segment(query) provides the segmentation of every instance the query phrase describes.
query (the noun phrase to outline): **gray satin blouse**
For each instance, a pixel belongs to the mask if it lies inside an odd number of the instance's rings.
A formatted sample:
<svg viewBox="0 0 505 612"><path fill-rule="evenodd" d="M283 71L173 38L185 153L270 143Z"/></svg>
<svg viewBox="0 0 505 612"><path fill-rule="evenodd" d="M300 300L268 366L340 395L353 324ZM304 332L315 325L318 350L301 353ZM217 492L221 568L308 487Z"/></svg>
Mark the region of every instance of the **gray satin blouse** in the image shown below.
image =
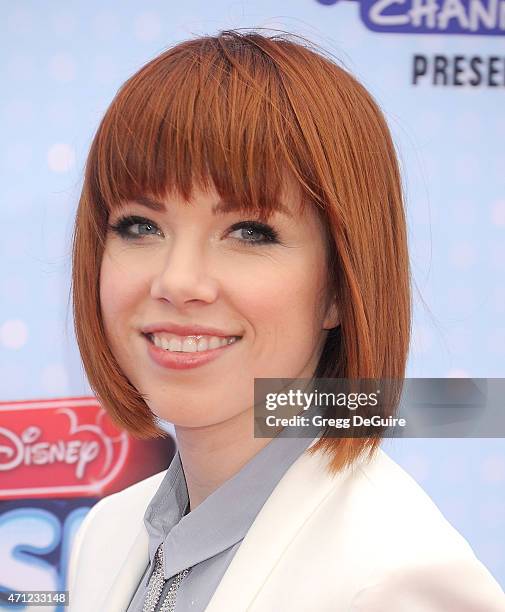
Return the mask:
<svg viewBox="0 0 505 612"><path fill-rule="evenodd" d="M149 535L149 563L126 612L141 612L149 579L154 569L154 556L159 545L163 542L165 556L164 575L167 580L161 597L156 608L157 612L176 574L188 567L191 571L185 576L177 592L176 612L197 612L204 611L248 530L274 488L291 465L313 441L313 437L293 438L277 436L257 454L236 474L224 483L191 512L187 513L189 502L187 487L180 457L177 451L160 486L145 513L144 522Z"/></svg>

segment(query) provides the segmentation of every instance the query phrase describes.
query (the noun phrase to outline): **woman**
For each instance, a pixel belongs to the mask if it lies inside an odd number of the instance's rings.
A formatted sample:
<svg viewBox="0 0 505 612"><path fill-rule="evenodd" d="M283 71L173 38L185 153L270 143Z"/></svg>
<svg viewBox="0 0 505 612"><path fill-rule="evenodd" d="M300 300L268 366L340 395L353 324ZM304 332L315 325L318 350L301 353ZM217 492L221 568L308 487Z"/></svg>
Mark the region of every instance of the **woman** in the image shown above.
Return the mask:
<svg viewBox="0 0 505 612"><path fill-rule="evenodd" d="M147 64L121 88L101 123L91 147L75 227L73 259L73 303L77 339L90 384L113 418L134 435L146 438L163 435L158 419L173 423L179 449L168 470L98 502L86 518L74 545L69 576L71 611L205 610L216 611L483 611L505 610L505 595L463 540L414 481L379 449L380 437L333 439L327 432L312 438L254 438L253 391L255 378L403 378L407 356L410 324L409 269L401 185L393 144L382 114L366 90L354 78L321 53L287 37L228 31L178 44Z"/></svg>

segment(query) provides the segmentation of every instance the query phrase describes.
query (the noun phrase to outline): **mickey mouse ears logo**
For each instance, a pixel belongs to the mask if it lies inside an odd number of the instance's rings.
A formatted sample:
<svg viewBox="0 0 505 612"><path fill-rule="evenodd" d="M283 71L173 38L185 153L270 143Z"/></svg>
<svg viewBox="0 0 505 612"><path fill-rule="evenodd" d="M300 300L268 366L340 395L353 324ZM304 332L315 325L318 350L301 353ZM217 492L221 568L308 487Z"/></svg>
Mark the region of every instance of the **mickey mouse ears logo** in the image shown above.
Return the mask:
<svg viewBox="0 0 505 612"><path fill-rule="evenodd" d="M127 434L117 429L95 398L69 398L65 399L0 403L0 473L1 481L0 498L43 497L100 496L121 473L126 463L131 440Z"/></svg>

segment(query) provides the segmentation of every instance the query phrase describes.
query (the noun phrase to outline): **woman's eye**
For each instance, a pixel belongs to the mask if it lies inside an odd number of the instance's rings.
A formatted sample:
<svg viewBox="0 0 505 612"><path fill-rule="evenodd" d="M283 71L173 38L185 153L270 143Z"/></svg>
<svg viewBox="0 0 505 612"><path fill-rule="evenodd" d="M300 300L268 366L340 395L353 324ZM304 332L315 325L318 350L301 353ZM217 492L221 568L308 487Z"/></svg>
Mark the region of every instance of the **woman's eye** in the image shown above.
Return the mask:
<svg viewBox="0 0 505 612"><path fill-rule="evenodd" d="M253 221L245 221L233 225L231 233L229 235L236 233L237 234L236 239L243 243L250 245L273 243L278 243L278 234L272 227L264 223Z"/></svg>
<svg viewBox="0 0 505 612"><path fill-rule="evenodd" d="M249 246L278 243L278 232L268 224L256 221L243 221L233 225L228 235L242 244ZM115 224L109 225L109 229L119 235L122 239L129 240L141 240L146 236L156 235L163 236L162 232L154 222L142 217L133 215L120 218Z"/></svg>
<svg viewBox="0 0 505 612"><path fill-rule="evenodd" d="M115 224L109 225L109 228L123 238L128 239L137 239L140 237L151 235L161 235L161 231L155 223L146 218L135 216L127 216L119 219Z"/></svg>

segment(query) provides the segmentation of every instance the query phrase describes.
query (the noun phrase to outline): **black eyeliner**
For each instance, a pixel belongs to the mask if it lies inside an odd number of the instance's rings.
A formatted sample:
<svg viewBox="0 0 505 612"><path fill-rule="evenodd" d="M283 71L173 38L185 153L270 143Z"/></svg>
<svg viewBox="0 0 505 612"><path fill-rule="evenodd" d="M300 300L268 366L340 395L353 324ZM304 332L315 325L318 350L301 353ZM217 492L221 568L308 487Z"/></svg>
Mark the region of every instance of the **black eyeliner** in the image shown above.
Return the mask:
<svg viewBox="0 0 505 612"><path fill-rule="evenodd" d="M257 243L261 244L262 243L274 242L278 242L278 233L274 228L267 224L257 221L244 221L233 224L231 227L231 231L234 231L245 228L250 228L265 235L266 240L260 241L243 241L245 242L249 242L252 244Z"/></svg>
<svg viewBox="0 0 505 612"><path fill-rule="evenodd" d="M123 217L122 217L114 224L109 224L108 227L109 229L120 236L121 238L134 240L138 239L139 235L131 234L127 231L129 227L134 224L142 224L157 227L155 223L146 218L140 216L134 215L128 215Z"/></svg>
<svg viewBox="0 0 505 612"><path fill-rule="evenodd" d="M259 240L238 240L248 246L271 244L280 243L278 233L274 228L267 224L259 221L249 220L245 220L234 224L230 227L229 232L244 229L250 229L263 235L265 239ZM131 225L138 224L147 225L158 229L157 224L147 218L136 215L127 215L120 218L113 224L108 224L108 229L112 231L125 240L139 240L146 236L156 234L132 234L128 231Z"/></svg>

